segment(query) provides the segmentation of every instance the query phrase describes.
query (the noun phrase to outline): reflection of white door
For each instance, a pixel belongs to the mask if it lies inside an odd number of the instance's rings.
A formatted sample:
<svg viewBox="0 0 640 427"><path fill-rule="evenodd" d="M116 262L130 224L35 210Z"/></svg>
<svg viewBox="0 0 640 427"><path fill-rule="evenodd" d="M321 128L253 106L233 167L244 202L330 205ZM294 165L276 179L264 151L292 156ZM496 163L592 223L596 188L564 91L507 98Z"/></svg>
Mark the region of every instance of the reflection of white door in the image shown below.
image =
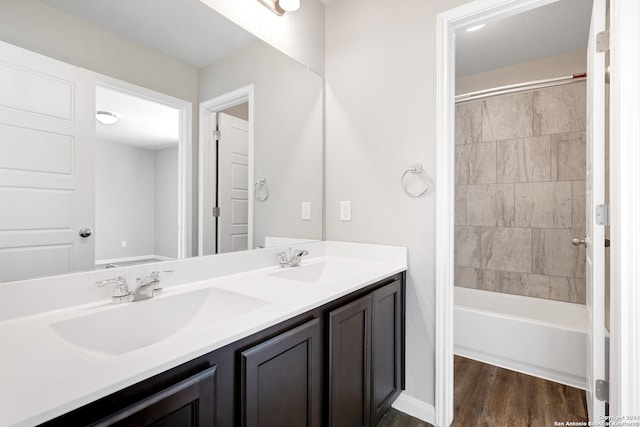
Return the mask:
<svg viewBox="0 0 640 427"><path fill-rule="evenodd" d="M604 183L604 169L605 155L604 151L605 123L605 54L596 50L596 35L605 30L606 8L606 0L594 0L589 38L587 77L587 154L586 165L587 175L586 204L587 208L586 229L586 302L588 315L587 372L587 403L590 421L599 422L605 414L604 402L596 398L596 381L605 379L604 359L605 355L604 282L604 225L597 225L596 206L605 204Z"/></svg>
<svg viewBox="0 0 640 427"><path fill-rule="evenodd" d="M218 233L218 252L230 252L246 250L248 245L248 122L243 120L220 112L218 122L219 135L218 152L218 200L220 211Z"/></svg>
<svg viewBox="0 0 640 427"><path fill-rule="evenodd" d="M80 228L94 228L94 180L93 176L95 141L95 79L90 72L11 45L0 43L0 282L87 269L94 265L94 236L84 238L79 235Z"/></svg>

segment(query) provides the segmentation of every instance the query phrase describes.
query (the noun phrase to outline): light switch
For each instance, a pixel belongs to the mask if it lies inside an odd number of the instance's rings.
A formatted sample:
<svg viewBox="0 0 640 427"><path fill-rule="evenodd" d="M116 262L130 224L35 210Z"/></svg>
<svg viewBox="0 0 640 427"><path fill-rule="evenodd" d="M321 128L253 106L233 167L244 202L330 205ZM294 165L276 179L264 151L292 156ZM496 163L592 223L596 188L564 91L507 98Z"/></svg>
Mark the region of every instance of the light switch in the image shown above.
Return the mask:
<svg viewBox="0 0 640 427"><path fill-rule="evenodd" d="M311 220L311 202L301 202L301 219L304 220Z"/></svg>
<svg viewBox="0 0 640 427"><path fill-rule="evenodd" d="M351 201L340 201L340 221L351 221Z"/></svg>

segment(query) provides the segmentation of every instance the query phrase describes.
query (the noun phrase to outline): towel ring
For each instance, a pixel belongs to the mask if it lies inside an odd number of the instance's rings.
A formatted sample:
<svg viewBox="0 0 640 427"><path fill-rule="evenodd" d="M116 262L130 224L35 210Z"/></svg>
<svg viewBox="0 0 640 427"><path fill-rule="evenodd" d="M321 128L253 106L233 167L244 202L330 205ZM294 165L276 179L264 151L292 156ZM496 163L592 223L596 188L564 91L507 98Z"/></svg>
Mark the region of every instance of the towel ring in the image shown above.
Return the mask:
<svg viewBox="0 0 640 427"><path fill-rule="evenodd" d="M430 190L432 182L430 178L426 173L421 164L415 164L405 171L402 176L400 181L403 188L406 193L411 197L417 198L425 194ZM407 187L406 179L409 174L418 175L424 175L426 183L426 187L422 191L414 192L410 191Z"/></svg>
<svg viewBox="0 0 640 427"><path fill-rule="evenodd" d="M262 178L255 182L254 189L254 197L257 201L262 202L266 201L269 196L269 189L265 178Z"/></svg>

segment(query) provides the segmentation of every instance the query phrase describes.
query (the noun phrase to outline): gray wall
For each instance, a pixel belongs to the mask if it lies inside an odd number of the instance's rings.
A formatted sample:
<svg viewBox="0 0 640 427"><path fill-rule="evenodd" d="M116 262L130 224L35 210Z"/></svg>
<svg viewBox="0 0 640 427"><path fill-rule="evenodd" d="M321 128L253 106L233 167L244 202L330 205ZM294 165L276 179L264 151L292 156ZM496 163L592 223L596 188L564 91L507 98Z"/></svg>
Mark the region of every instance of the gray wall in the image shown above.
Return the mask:
<svg viewBox="0 0 640 427"><path fill-rule="evenodd" d="M324 50L325 42L324 7L322 0L302 0L300 10L291 13L287 12L282 16L277 16L255 0L201 0L219 13L302 64L317 73L323 76L325 60Z"/></svg>
<svg viewBox="0 0 640 427"><path fill-rule="evenodd" d="M407 300L407 387L406 394L428 404L434 404L435 370L434 348L435 274L435 193L416 199L406 196L400 185L401 174L412 164L421 163L432 178L436 175L436 35L436 14L467 2L464 0L403 0L402 4L380 0L338 0L325 5L326 37L326 234L328 239L401 245L408 247ZM339 221L339 204L341 200L352 200L352 222Z"/></svg>
<svg viewBox="0 0 640 427"><path fill-rule="evenodd" d="M585 252L583 246L575 247L570 242L572 237L585 235L585 159L586 91L585 82L580 82L516 94L497 96L483 100L458 104L456 108L456 175L455 284L459 286L578 303L585 303Z"/></svg>
<svg viewBox="0 0 640 427"><path fill-rule="evenodd" d="M116 34L35 0L2 0L0 4L0 40L34 51L65 62L192 102L197 103L197 70L193 67L175 60Z"/></svg>
<svg viewBox="0 0 640 427"><path fill-rule="evenodd" d="M174 147L158 150L152 150L121 144L99 141L96 145L96 261L135 257L161 256L173 258L177 257L178 191L178 148ZM127 246L122 248L121 242L126 240Z"/></svg>
<svg viewBox="0 0 640 427"><path fill-rule="evenodd" d="M155 239L154 246L154 251L155 255L173 258L177 258L178 232L178 147L172 147L154 151L155 169L155 198L154 209L155 213L154 230Z"/></svg>
<svg viewBox="0 0 640 427"><path fill-rule="evenodd" d="M96 145L96 229L95 250L97 263L104 260L153 255L154 251L154 200L155 160L153 151L136 148L128 145L98 141ZM127 242L127 248L120 247L122 240Z"/></svg>
<svg viewBox="0 0 640 427"><path fill-rule="evenodd" d="M255 202L255 246L263 246L265 235L317 239L322 239L322 178L323 174L322 155L322 78L303 67L285 55L262 42L257 43L199 71L200 100L204 101L254 83L255 178L266 178L269 186L270 196L266 202ZM301 201L310 201L312 205L312 221L300 220Z"/></svg>

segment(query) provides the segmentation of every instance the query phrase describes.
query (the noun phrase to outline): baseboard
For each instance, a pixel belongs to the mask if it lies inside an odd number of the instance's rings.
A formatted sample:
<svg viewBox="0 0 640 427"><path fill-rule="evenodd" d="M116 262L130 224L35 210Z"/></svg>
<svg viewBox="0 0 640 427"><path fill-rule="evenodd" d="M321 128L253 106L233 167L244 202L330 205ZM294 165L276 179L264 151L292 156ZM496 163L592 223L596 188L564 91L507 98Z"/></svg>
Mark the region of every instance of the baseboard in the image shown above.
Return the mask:
<svg viewBox="0 0 640 427"><path fill-rule="evenodd" d="M470 359L496 366L502 368L551 381L584 390L586 386L586 381L584 377L577 377L568 373L559 371L544 367L530 364L491 354L458 346L454 346L454 354Z"/></svg>
<svg viewBox="0 0 640 427"><path fill-rule="evenodd" d="M406 392L402 392L392 405L392 407L411 416L419 419L425 422L435 425L436 416L435 415L435 409L434 405L428 404L422 401L407 395Z"/></svg>

